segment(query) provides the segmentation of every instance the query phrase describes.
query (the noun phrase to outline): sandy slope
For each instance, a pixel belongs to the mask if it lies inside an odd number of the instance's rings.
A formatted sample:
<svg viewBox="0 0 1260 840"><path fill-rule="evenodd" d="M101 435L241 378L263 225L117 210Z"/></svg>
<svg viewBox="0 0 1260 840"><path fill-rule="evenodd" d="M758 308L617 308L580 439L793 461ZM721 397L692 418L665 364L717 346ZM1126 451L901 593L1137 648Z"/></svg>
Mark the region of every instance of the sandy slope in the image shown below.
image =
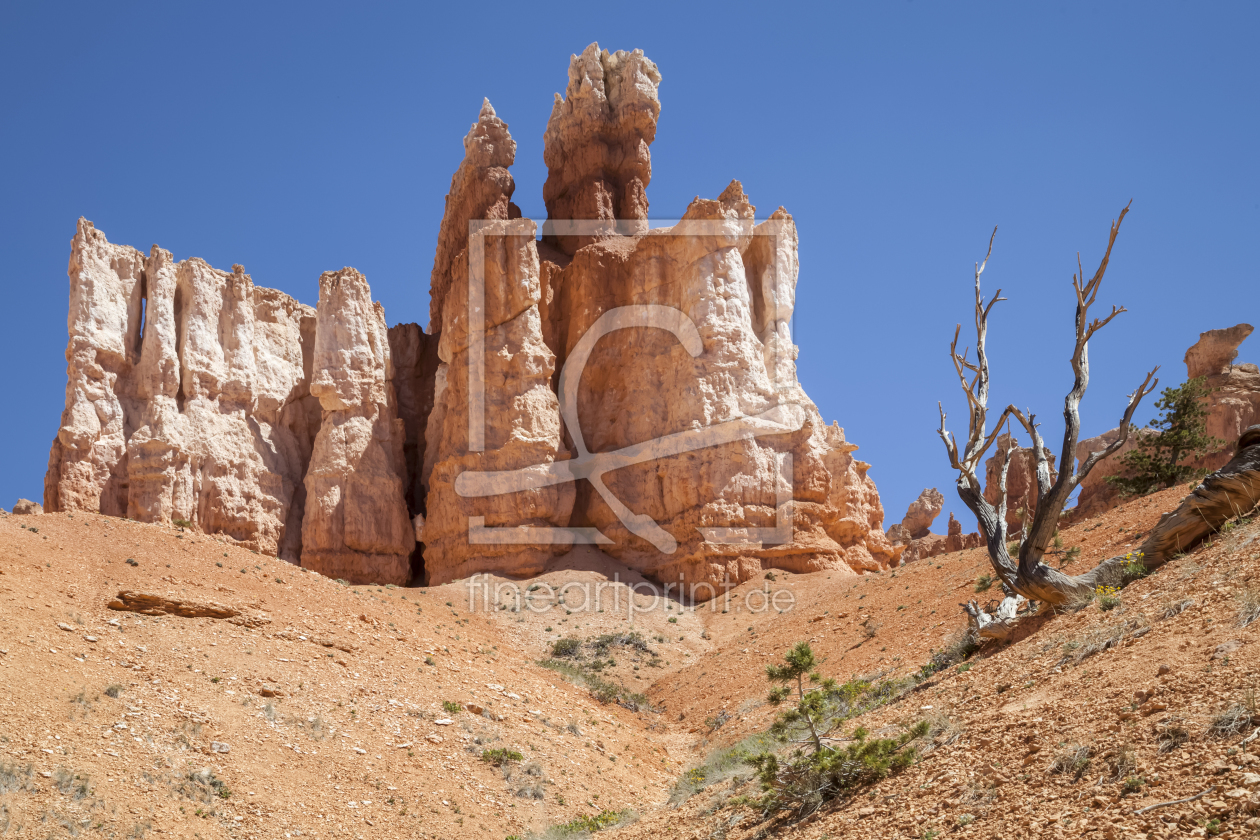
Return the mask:
<svg viewBox="0 0 1260 840"><path fill-rule="evenodd" d="M1248 754L1202 734L1212 714L1254 687L1256 626L1235 628L1236 600L1260 565L1260 525L1247 525L1125 590L1122 609L1039 617L1017 643L982 652L968 672L941 675L862 721L874 729L945 711L954 722L953 739L906 773L806 824L778 825L724 804L735 791L727 781L672 809L665 805L680 774L713 750L767 727L764 667L797 640L811 640L828 675L913 672L964 622L959 608L988 564L981 551L948 555L879 576L819 573L752 582L694 611L656 602L640 586L631 615L627 587L642 580L597 551L578 550L536 581L514 582L479 577L472 595L463 582L429 589L351 588L198 534L100 516L0 516L0 830L12 836L138 836L148 832L187 837L507 837L603 810L633 807L643 818L608 837L839 836L853 829L872 836L918 837L931 830L969 836L1078 836L1087 831L1183 836L1220 811L1225 829L1245 837ZM657 712L597 703L586 689L537 664L556 639L635 629L649 641L651 654L617 650L603 676L648 694ZM1083 548L1072 569L1132 547L1183 492L1173 489L1064 530L1064 545ZM143 616L106 608L123 589L230 606L267 621L252 629L224 619ZM1140 613L1153 629L1127 645L1073 664L1060 664L1067 643ZM1133 745L1144 789L1120 802L1103 753L1126 742ZM1046 771L1061 742L1095 746L1092 770L1079 781ZM1155 755L1157 733L1174 717L1182 719L1191 740L1166 755ZM1214 782L1218 790L1196 803L1131 817L1139 805L1195 793ZM480 760L483 749L519 749L525 759L502 770ZM1157 617L1164 604L1188 597L1196 604L1172 619ZM1153 699L1123 720L1137 689L1153 689ZM600 610L582 603L602 583ZM731 720L716 731L704 722L725 712ZM570 584L562 607L549 587ZM766 588L781 607L760 610ZM476 707L450 714L443 701ZM1242 644L1213 660L1217 645Z"/></svg>

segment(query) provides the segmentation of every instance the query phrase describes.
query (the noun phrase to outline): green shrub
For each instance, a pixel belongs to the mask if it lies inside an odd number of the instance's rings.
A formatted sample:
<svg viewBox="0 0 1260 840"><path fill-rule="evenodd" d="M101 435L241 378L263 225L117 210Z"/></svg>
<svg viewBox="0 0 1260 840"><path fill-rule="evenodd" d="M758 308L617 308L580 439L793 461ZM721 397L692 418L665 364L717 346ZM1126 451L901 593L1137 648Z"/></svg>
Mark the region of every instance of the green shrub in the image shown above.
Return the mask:
<svg viewBox="0 0 1260 840"><path fill-rule="evenodd" d="M1207 471L1182 463L1220 448L1225 443L1206 434L1207 409L1203 401L1213 391L1202 377L1189 380L1177 387L1165 388L1155 406L1162 414L1148 423L1152 433L1137 435L1136 447L1119 459L1127 474L1107 477L1107 481L1117 487L1123 496L1139 495L1201 479Z"/></svg>
<svg viewBox="0 0 1260 840"><path fill-rule="evenodd" d="M523 760L523 755L518 751L505 748L485 749L481 754L481 760L495 766L501 766L508 762L519 762Z"/></svg>
<svg viewBox="0 0 1260 840"><path fill-rule="evenodd" d="M460 713L463 709L462 705L459 703L451 701L442 701L442 707L445 712L452 715Z"/></svg>
<svg viewBox="0 0 1260 840"><path fill-rule="evenodd" d="M538 661L538 665L557 672L576 683L585 686L593 698L602 703L614 703L632 711L658 711L644 694L631 691L625 687L604 679L596 674L570 662L552 658Z"/></svg>
<svg viewBox="0 0 1260 840"><path fill-rule="evenodd" d="M581 815L566 823L554 826L545 835L548 839L562 840L573 837L579 837L597 832L604 829L621 825L630 821L634 817L629 810L618 811L604 810L594 815Z"/></svg>
<svg viewBox="0 0 1260 840"><path fill-rule="evenodd" d="M976 593L984 592L990 589L995 580L994 576L986 573L982 575L976 580L974 590Z"/></svg>
<svg viewBox="0 0 1260 840"><path fill-rule="evenodd" d="M811 813L824 802L879 781L910 766L917 759L917 750L911 743L928 732L927 721L921 721L896 738L871 738L867 730L860 727L853 732L852 741L845 745L834 747L827 745L809 752L797 750L782 761L773 753L766 751L748 760L757 770L764 794L758 805L766 810L791 810L801 817Z"/></svg>
<svg viewBox="0 0 1260 840"><path fill-rule="evenodd" d="M702 764L688 769L675 784L669 800L670 807L676 807L701 790L721 784L733 778L738 782L741 774L749 774L748 758L774 748L777 741L766 732L750 736L731 746L717 750L707 756Z"/></svg>
<svg viewBox="0 0 1260 840"><path fill-rule="evenodd" d="M915 678L900 681L886 680L878 683L854 678L843 684L814 672L809 677L816 687L803 691L803 675L816 665L809 643L800 642L786 655L784 664L767 666L767 676L775 685L767 699L773 705L780 705L792 695L792 682L797 684L797 703L779 714L768 732L778 741L802 744L783 757L768 748L747 757L746 762L757 770L763 793L756 805L766 811L790 810L799 818L813 812L825 801L856 790L908 767L918 755L911 742L928 734L929 724L922 720L896 738L868 738L869 732L859 727L848 744L832 747L833 739L823 737L845 719L860 714L900 694Z"/></svg>
<svg viewBox="0 0 1260 840"><path fill-rule="evenodd" d="M602 634L590 640L588 644L598 656L606 656L610 648L631 649L646 653L652 653L647 643L637 631L629 632Z"/></svg>
<svg viewBox="0 0 1260 840"><path fill-rule="evenodd" d="M552 658L575 658L580 654L582 642L578 639L574 638L564 638L553 643L551 651Z"/></svg>

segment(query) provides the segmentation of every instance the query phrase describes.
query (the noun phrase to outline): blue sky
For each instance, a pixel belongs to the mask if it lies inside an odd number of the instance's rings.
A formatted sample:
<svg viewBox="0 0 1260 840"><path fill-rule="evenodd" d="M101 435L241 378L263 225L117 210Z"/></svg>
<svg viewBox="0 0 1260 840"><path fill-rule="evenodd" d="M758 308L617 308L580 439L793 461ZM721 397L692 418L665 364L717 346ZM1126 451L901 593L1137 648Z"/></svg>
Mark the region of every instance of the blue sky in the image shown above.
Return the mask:
<svg viewBox="0 0 1260 840"><path fill-rule="evenodd" d="M1070 384L1071 281L1078 249L1091 273L1104 248L1109 221L1133 198L1099 301L1130 308L1092 343L1093 381L1083 409L1086 435L1115 426L1129 391L1158 363L1164 385L1184 380L1182 354L1203 330L1260 320L1260 5L1241 3L905 4L565 4L352 4L4 4L0 9L0 264L3 268L0 392L0 505L41 496L43 472L64 399L68 254L77 216L89 217L113 242L162 247L225 268L241 262L256 281L315 304L319 273L351 264L366 274L391 323L426 320L428 280L445 193L462 154L461 139L487 95L518 141L516 201L527 215L542 215L542 137L554 93L564 89L568 56L595 40L608 49L642 48L662 69L662 110L649 193L653 216L676 218L694 196L714 197L737 177L763 216L785 205L801 228L801 272L795 325L802 381L827 421L838 420L871 467L892 523L924 486L938 486L969 530L975 524L957 499L935 427L941 398L961 431L964 407L945 351L955 323L970 321L970 275L995 223L1000 230L985 282L1005 290L990 333L995 402L1033 408L1057 444L1063 396ZM1260 338L1242 347L1241 361L1260 361Z"/></svg>

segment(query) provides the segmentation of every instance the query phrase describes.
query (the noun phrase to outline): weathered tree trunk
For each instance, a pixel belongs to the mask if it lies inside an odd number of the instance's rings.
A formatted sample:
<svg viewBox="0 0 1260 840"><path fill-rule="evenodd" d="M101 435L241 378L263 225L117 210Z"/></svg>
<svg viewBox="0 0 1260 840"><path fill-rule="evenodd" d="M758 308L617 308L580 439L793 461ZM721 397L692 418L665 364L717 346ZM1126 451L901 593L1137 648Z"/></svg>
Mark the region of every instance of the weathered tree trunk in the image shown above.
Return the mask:
<svg viewBox="0 0 1260 840"><path fill-rule="evenodd" d="M992 615L980 609L974 599L961 606L968 615L972 630L979 639L990 639L1005 640L1012 635L1016 627L1020 610L1029 602L1019 594L1007 594Z"/></svg>
<svg viewBox="0 0 1260 840"><path fill-rule="evenodd" d="M1149 569L1157 568L1179 553L1189 550L1220 528L1225 522L1253 511L1260 503L1260 425L1249 427L1240 437L1235 457L1219 470L1206 477L1183 501L1175 511L1164 515L1140 548L1142 563Z"/></svg>
<svg viewBox="0 0 1260 840"><path fill-rule="evenodd" d="M1072 280L1076 296L1075 343L1071 363L1076 379L1064 402L1065 426L1058 477L1054 480L1035 416L1008 405L990 433L986 427L991 374L985 345L989 312L1002 299L1000 289L986 305L982 296L980 279L992 250L993 236L984 262L975 267L975 293L976 362L967 361L967 350L960 354L956 351L961 325L957 329L949 352L970 408L968 441L961 452L945 426L946 415L942 406L939 432L953 466L958 472L957 487L960 498L976 516L981 533L985 535L992 566L1009 593L1056 605L1087 595L1120 565L1109 560L1085 575L1070 576L1041 562L1057 531L1060 515L1073 491L1098 462L1117 451L1127 441L1132 415L1143 398L1157 387L1154 368L1129 398L1118 439L1072 470L1080 428L1080 405L1089 384L1088 339L1125 309L1115 306L1106 318L1089 320L1089 310L1096 299L1121 224L1128 210L1127 205L1112 225L1106 252L1091 281L1085 282L1082 269ZM1031 524L1024 527L1018 559L1011 558L1007 547L1006 508L1006 475L1010 461L1010 451L1005 452L1001 467L999 504L995 507L984 498L977 472L985 453L1011 418L1017 419L1031 438L1036 461L1039 502Z"/></svg>
<svg viewBox="0 0 1260 840"><path fill-rule="evenodd" d="M1219 470L1206 477L1182 502L1176 510L1165 514L1137 552L1109 558L1084 574L1074 577L1064 576L1071 586L1087 594L1104 585L1114 586L1122 583L1124 563L1137 560L1149 571L1159 568L1175 556L1192 548L1220 529L1226 522L1254 511L1260 506L1260 425L1250 427L1240 438L1235 457ZM1009 593L992 615L981 610L973 600L963 606L975 633L981 639L1004 639L1009 637L1015 628L1023 597Z"/></svg>

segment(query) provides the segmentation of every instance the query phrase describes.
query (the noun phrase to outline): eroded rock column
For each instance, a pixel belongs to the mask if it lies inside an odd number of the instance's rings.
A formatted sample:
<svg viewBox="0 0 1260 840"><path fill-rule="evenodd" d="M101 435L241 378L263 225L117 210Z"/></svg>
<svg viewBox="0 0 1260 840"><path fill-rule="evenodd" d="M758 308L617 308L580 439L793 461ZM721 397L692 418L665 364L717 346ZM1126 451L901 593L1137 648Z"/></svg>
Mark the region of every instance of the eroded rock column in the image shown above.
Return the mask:
<svg viewBox="0 0 1260 840"><path fill-rule="evenodd" d="M69 267L70 287L68 327L66 400L60 427L52 445L45 481L44 508L50 512L82 510L120 516L127 512L126 441L133 427L136 406L130 395L130 378L140 352L144 290L144 256L134 248L111 244L90 221L80 218L72 244Z"/></svg>
<svg viewBox="0 0 1260 840"><path fill-rule="evenodd" d="M656 66L641 50L609 52L592 43L578 56L571 56L565 95L556 94L544 141L544 160L549 170L543 193L549 219L607 221L607 232L633 233L646 230L648 214L647 187L651 178L649 146L654 139L660 110L658 92L661 76ZM561 234L557 240L562 250L570 255L599 236Z"/></svg>
<svg viewBox="0 0 1260 840"><path fill-rule="evenodd" d="M366 278L352 268L321 274L310 393L318 399L324 414L304 483L307 494L303 529L302 565L327 576L355 583L406 584L416 539L406 505L404 446L407 432L397 415L392 381L393 373L383 307L372 299Z"/></svg>

